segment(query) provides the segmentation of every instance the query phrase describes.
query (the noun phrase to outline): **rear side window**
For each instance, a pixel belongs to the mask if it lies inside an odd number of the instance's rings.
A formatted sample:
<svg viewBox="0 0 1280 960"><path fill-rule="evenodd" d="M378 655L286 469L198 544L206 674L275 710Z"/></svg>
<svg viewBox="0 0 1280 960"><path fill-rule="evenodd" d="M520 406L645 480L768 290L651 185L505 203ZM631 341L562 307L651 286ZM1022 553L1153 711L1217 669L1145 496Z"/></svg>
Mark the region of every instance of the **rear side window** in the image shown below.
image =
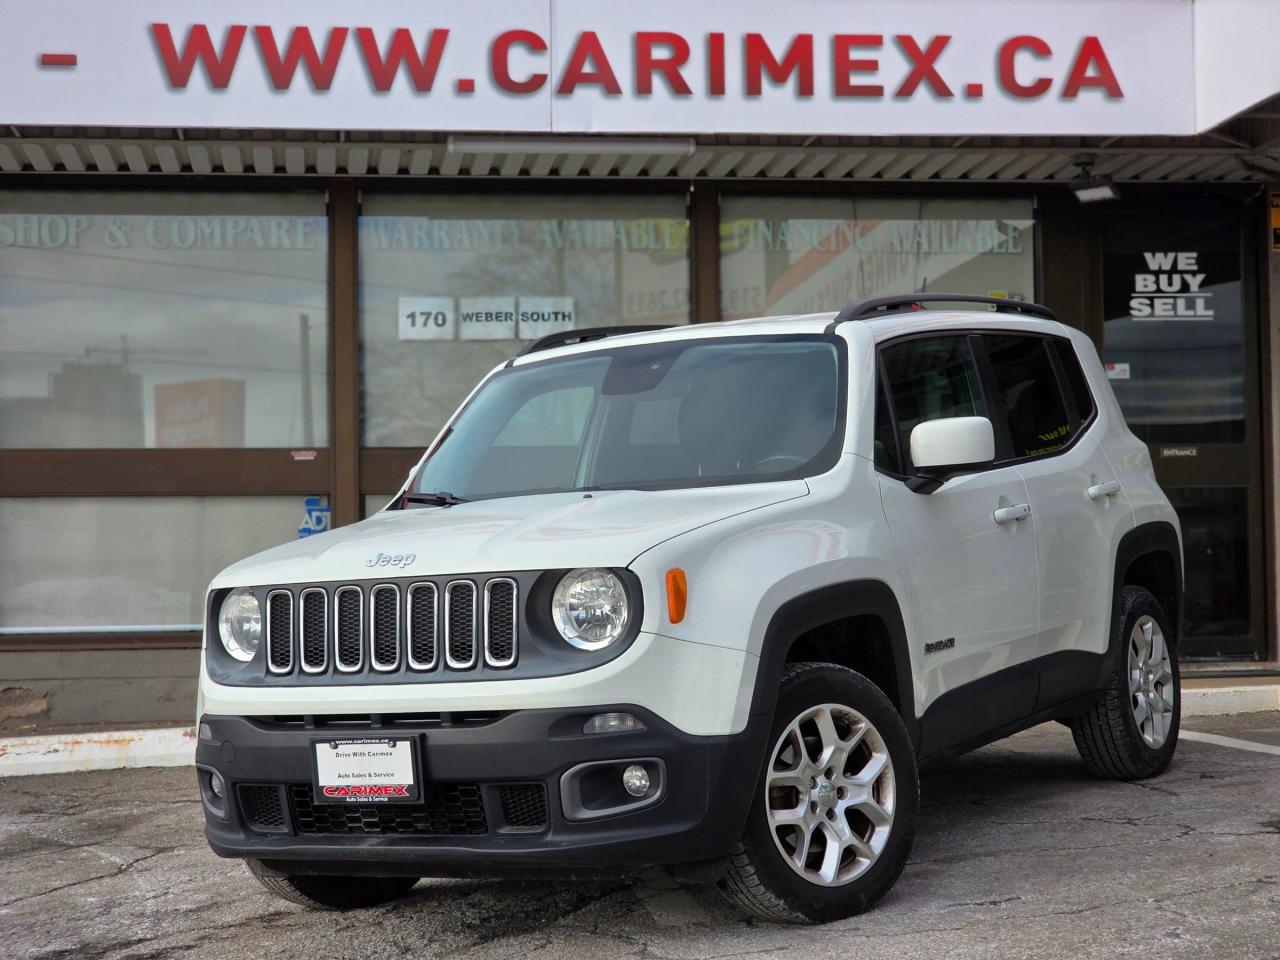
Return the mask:
<svg viewBox="0 0 1280 960"><path fill-rule="evenodd" d="M892 345L884 349L883 358L904 458L910 459L910 432L918 423L941 418L986 415L974 359L966 337L962 335L915 339Z"/></svg>
<svg viewBox="0 0 1280 960"><path fill-rule="evenodd" d="M1090 419L1094 410L1094 402L1074 347L1069 340L1053 338L1051 342L1057 353L1066 380L1066 384L1074 399L1078 416L1077 427Z"/></svg>
<svg viewBox="0 0 1280 960"><path fill-rule="evenodd" d="M1052 454L1069 443L1075 427L1061 392L1046 338L1015 335L988 335L983 337L997 392L1003 401L1013 459L1022 459Z"/></svg>

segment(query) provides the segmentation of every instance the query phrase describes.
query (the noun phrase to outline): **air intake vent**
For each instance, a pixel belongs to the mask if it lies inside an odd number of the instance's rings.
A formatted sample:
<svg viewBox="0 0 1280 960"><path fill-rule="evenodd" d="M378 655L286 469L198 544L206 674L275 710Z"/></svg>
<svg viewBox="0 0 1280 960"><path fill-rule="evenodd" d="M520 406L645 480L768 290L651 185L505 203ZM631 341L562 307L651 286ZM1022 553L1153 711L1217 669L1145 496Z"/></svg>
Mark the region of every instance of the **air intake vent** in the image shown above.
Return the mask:
<svg viewBox="0 0 1280 960"><path fill-rule="evenodd" d="M508 827L519 829L534 829L544 827L548 819L548 806L545 786L539 782L529 784L505 785L499 788L499 795L503 816Z"/></svg>
<svg viewBox="0 0 1280 960"><path fill-rule="evenodd" d="M461 580L448 583L445 592L445 626L446 660L448 667L455 669L469 669L476 666L478 659L476 602L476 585L470 581Z"/></svg>
<svg viewBox="0 0 1280 960"><path fill-rule="evenodd" d="M503 578L488 581L485 586L485 602L484 643L485 661L488 666L500 668L510 667L516 662L517 648L517 587L514 580Z"/></svg>
<svg viewBox="0 0 1280 960"><path fill-rule="evenodd" d="M400 620L399 603L399 590L395 585L384 584L373 587L370 596L371 613L370 638L373 669L385 671L398 669L400 658L399 629Z"/></svg>
<svg viewBox="0 0 1280 960"><path fill-rule="evenodd" d="M302 591L300 605L301 663L305 673L319 673L324 671L327 665L327 635L328 598L324 590L315 588Z"/></svg>
<svg viewBox="0 0 1280 960"><path fill-rule="evenodd" d="M271 592L267 598L267 642L268 664L271 672L278 674L288 673L293 667L293 599L290 591L281 590Z"/></svg>
<svg viewBox="0 0 1280 960"><path fill-rule="evenodd" d="M242 785L239 789L240 805L245 819L251 829L260 833L288 833L289 829L285 812L284 789L281 785Z"/></svg>
<svg viewBox="0 0 1280 960"><path fill-rule="evenodd" d="M346 586L338 589L335 595L335 649L337 668L344 672L354 672L359 670L362 664L363 606L363 598L359 587Z"/></svg>
<svg viewBox="0 0 1280 960"><path fill-rule="evenodd" d="M431 670L437 666L437 617L438 597L436 585L429 583L416 583L408 589L408 647L409 667L418 670Z"/></svg>

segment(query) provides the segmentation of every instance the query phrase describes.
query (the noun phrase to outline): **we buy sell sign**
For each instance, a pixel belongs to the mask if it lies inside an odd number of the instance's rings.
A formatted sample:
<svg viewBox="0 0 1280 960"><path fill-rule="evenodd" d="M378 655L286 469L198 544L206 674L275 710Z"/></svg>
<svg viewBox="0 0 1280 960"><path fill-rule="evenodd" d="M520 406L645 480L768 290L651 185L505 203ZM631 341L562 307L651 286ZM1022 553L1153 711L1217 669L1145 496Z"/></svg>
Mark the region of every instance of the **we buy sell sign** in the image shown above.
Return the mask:
<svg viewBox="0 0 1280 960"><path fill-rule="evenodd" d="M225 0L215 5L132 0L108 3L42 0L6 22L6 56L0 59L0 121L36 125L499 131L587 133L1072 134L1182 134L1195 132L1192 4L1181 0L827 0L645 0L636 3L577 0L474 0L468 3L389 0L368 4L320 0L296 4Z"/></svg>

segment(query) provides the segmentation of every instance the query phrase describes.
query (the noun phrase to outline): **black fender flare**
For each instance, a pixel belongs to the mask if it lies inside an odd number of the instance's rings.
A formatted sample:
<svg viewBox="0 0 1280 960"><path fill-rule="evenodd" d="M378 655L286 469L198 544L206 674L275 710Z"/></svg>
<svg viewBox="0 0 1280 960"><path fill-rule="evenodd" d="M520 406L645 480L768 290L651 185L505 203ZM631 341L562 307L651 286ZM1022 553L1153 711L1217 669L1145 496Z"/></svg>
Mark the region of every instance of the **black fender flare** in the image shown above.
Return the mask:
<svg viewBox="0 0 1280 960"><path fill-rule="evenodd" d="M1133 562L1141 557L1153 554L1164 554L1169 557L1173 570L1174 604L1165 613L1170 617L1175 646L1180 644L1183 619L1183 560L1179 536L1173 525L1167 521L1152 521L1142 524L1124 534L1117 546L1113 572L1113 588L1110 623L1114 623L1121 602L1125 573ZM1111 637L1108 649L1108 675L1116 657L1120 655L1123 642L1120 638Z"/></svg>
<svg viewBox="0 0 1280 960"><path fill-rule="evenodd" d="M763 714L772 715L776 706L780 682L789 650L796 639L805 633L825 624L855 616L875 616L885 625L893 659L897 689L893 694L914 748L918 748L918 720L915 713L914 678L905 627L897 597L887 583L870 578L830 584L796 596L782 604L772 617L765 631L751 701L751 716Z"/></svg>

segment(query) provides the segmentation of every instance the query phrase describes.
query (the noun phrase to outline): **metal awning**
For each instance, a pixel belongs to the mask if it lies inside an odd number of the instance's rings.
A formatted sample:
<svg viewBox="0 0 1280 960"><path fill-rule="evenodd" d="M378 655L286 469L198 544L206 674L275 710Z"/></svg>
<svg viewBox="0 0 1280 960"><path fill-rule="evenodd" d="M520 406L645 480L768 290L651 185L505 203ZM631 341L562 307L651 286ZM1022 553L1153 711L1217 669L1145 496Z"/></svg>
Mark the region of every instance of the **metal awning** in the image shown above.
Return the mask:
<svg viewBox="0 0 1280 960"><path fill-rule="evenodd" d="M0 141L0 173L139 175L429 177L552 179L692 179L1038 183L1071 180L1083 163L1118 182L1212 182L1280 180L1280 96L1200 136L1189 138L834 137L698 136L667 139L672 149L664 153L661 140L634 138L644 151L627 150L628 137L601 138L599 149L586 137L564 138L566 150L527 149L528 137L496 135L458 137L451 146L448 132L357 134L341 131L254 131L191 129L9 128ZM483 149L467 150L467 143L482 144Z"/></svg>

